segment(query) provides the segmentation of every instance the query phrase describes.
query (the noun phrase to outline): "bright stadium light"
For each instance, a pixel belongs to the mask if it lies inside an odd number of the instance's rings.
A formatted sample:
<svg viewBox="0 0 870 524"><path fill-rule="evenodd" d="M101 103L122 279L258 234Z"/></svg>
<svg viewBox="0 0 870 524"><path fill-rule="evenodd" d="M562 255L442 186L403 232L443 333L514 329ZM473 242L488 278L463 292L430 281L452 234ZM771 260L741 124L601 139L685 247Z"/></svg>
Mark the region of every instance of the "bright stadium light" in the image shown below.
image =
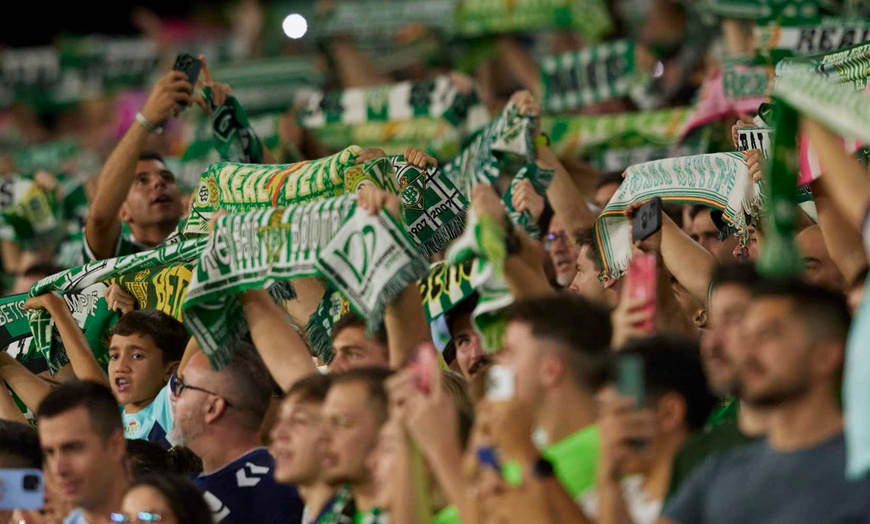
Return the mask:
<svg viewBox="0 0 870 524"><path fill-rule="evenodd" d="M299 14L290 14L283 21L282 25L284 33L290 38L295 39L301 38L307 32L307 22L303 16Z"/></svg>

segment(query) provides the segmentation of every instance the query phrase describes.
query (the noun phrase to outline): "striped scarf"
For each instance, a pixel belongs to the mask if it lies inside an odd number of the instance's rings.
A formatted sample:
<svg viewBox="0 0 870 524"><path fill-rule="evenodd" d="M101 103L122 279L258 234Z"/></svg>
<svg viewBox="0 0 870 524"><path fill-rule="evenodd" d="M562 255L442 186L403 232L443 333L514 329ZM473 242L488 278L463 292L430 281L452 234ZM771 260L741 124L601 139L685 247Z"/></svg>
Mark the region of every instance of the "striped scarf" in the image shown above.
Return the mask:
<svg viewBox="0 0 870 524"><path fill-rule="evenodd" d="M473 37L491 34L533 31L555 27L570 27L580 33L586 42L596 43L612 31L614 24L605 2L601 0L463 0L457 9L458 32L465 36Z"/></svg>
<svg viewBox="0 0 870 524"><path fill-rule="evenodd" d="M822 53L828 53L853 46L870 40L870 21L859 18L803 18L798 20L785 22L774 21L756 26L754 36L757 57L767 63L776 64L784 58Z"/></svg>
<svg viewBox="0 0 870 524"><path fill-rule="evenodd" d="M219 220L197 265L183 305L183 318L214 365L219 368L231 360L231 342L243 335L247 327L237 294L247 289L260 289L273 282L285 282L294 278L319 275L346 298L353 309L367 320L370 331L377 329L382 323L384 308L412 282L426 275L427 265L395 220L384 212L371 216L356 207L355 195L346 196L284 208L262 210L224 217ZM277 299L289 298L288 285L273 286L272 296Z"/></svg>
<svg viewBox="0 0 870 524"><path fill-rule="evenodd" d="M806 17L812 17L828 13L834 12L837 7L836 3L830 0L701 0L697 8L701 12L725 18L729 18L753 20L775 18L782 16L792 17L798 15Z"/></svg>
<svg viewBox="0 0 870 524"><path fill-rule="evenodd" d="M618 279L627 269L632 255L631 244L628 233L628 223L623 213L630 204L660 196L665 203L700 204L722 211L725 220L737 231L745 234L745 215L750 212L756 214L761 198L758 186L750 181L747 168L740 153L730 152L668 159L632 166L626 170L624 181L596 221L595 234L603 275Z"/></svg>
<svg viewBox="0 0 870 524"><path fill-rule="evenodd" d="M520 212L515 209L512 202L513 194L517 185L523 180L530 180L536 193L543 198L545 196L554 176L554 170L542 168L534 164L525 164L517 173L512 180L503 198L503 202L508 211L508 215L512 222L523 229L527 233L534 238L539 239L541 234L540 226L532 217L528 210L524 210Z"/></svg>
<svg viewBox="0 0 870 524"><path fill-rule="evenodd" d="M180 317L181 306L190 272L186 267L196 260L205 247L206 238L164 244L157 248L136 254L94 262L58 273L37 282L30 290L29 297L52 291L64 294L68 305L84 331L85 335L98 358L105 352L105 334L117 318L116 314L108 309L103 293L107 286L116 282L137 299L139 307L145 309L158 309L176 318ZM45 309L29 312L30 327L34 336L32 349L46 358L53 373L64 363L65 355L59 340L53 336L54 322ZM70 296L67 292L77 292Z"/></svg>
<svg viewBox="0 0 870 524"><path fill-rule="evenodd" d="M644 76L637 73L635 59L635 46L631 40L621 40L604 44L543 58L540 66L544 92L541 103L547 110L555 113L577 109L596 103L628 96L635 86L643 87Z"/></svg>
<svg viewBox="0 0 870 524"><path fill-rule="evenodd" d="M775 68L776 82L781 81L784 77L797 75L799 76L816 75L829 82L841 85L844 91L862 91L867 89L870 75L870 42L832 53L802 57L785 59L778 63Z"/></svg>
<svg viewBox="0 0 870 524"><path fill-rule="evenodd" d="M446 76L439 76L432 80L416 82L403 82L395 84L368 88L354 88L325 92L311 93L303 98L304 106L299 113L299 122L306 130L328 127L334 124L355 125L370 122L385 122L404 121L422 117L445 120L465 134L471 134L481 127L488 119L487 111L480 101L476 92L461 94Z"/></svg>

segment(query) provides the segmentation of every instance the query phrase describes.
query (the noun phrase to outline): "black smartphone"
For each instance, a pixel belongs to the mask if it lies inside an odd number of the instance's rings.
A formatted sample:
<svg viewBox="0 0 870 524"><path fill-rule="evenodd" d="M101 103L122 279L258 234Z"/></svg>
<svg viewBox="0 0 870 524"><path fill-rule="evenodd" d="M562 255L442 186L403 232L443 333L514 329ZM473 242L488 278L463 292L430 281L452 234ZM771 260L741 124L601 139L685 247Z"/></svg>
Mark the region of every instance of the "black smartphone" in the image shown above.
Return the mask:
<svg viewBox="0 0 870 524"><path fill-rule="evenodd" d="M192 87L195 87L199 77L202 66L202 62L197 58L187 53L180 53L176 58L173 70L180 71L187 75L188 80ZM181 105L186 106L186 104Z"/></svg>
<svg viewBox="0 0 870 524"><path fill-rule="evenodd" d="M632 239L633 242L644 240L659 231L662 226L662 202L659 197L655 197L638 209L632 221L633 232Z"/></svg>

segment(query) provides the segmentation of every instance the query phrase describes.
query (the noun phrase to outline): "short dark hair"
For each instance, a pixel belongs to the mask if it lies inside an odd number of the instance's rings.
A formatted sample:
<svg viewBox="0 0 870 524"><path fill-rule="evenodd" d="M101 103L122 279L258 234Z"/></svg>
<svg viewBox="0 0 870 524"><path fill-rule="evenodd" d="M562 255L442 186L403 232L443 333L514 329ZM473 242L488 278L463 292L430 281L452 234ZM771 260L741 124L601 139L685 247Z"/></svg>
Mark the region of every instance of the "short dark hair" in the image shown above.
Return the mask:
<svg viewBox="0 0 870 524"><path fill-rule="evenodd" d="M452 338L454 335L455 325L459 318L472 315L479 302L479 294L474 292L458 303L451 309L445 313L445 319L448 330Z"/></svg>
<svg viewBox="0 0 870 524"><path fill-rule="evenodd" d="M718 400L709 389L700 358L699 345L693 340L683 336L673 335L659 335L650 337L635 338L626 343L621 351L612 355L611 377L615 379L615 363L624 355L639 355L644 361L644 391L645 401L655 401L668 393L676 393L682 397L686 404L686 424L693 431L703 428Z"/></svg>
<svg viewBox="0 0 870 524"><path fill-rule="evenodd" d="M573 294L562 293L518 302L508 308L507 317L510 322L521 322L530 324L532 335L538 338L553 341L565 347L568 359L568 364L577 383L581 388L591 392L595 391L605 382L607 366L606 356L609 351L612 333L610 317L607 311L584 298Z"/></svg>
<svg viewBox="0 0 870 524"><path fill-rule="evenodd" d="M808 337L816 341L833 342L845 342L848 336L851 323L851 314L845 297L842 293L829 290L806 282L798 278L791 278L779 279L775 278L762 281L754 289L753 295L754 299L769 298L785 298L792 302L794 315L799 319L804 327Z"/></svg>
<svg viewBox="0 0 870 524"><path fill-rule="evenodd" d="M43 456L37 432L30 425L0 419L0 456L15 457L21 459L22 465L28 468L41 469Z"/></svg>
<svg viewBox="0 0 870 524"><path fill-rule="evenodd" d="M369 403L375 410L379 424L383 424L388 418L388 398L385 386L385 381L393 374L392 370L381 367L363 367L349 370L342 373L334 374L332 378L332 387L340 384L361 383L366 387Z"/></svg>
<svg viewBox="0 0 870 524"><path fill-rule="evenodd" d="M299 380L292 385L286 393L285 398L293 396L297 397L297 402L315 402L322 403L324 400L332 383L332 375L327 374L315 373Z"/></svg>
<svg viewBox="0 0 870 524"><path fill-rule="evenodd" d="M128 439L126 443L127 445L127 457L132 470L134 479L139 478L150 473L158 473L165 472L170 470L170 461L168 451L155 442L141 439Z"/></svg>
<svg viewBox="0 0 870 524"><path fill-rule="evenodd" d="M159 161L165 164L165 161L161 154L154 151L144 151L139 154L138 161L145 161L154 160Z"/></svg>
<svg viewBox="0 0 870 524"><path fill-rule="evenodd" d="M596 184L594 189L597 190L605 186L614 184L618 186L621 185L624 180L623 176L623 171L609 171L601 174Z"/></svg>
<svg viewBox="0 0 870 524"><path fill-rule="evenodd" d="M232 359L221 371L229 380L230 401L239 407L239 413L246 415L244 423L246 429L258 432L268 410L275 387L274 382L267 368L253 345L240 341L234 343L231 349Z"/></svg>
<svg viewBox="0 0 870 524"><path fill-rule="evenodd" d="M333 340L342 331L347 328L354 327L360 327L367 330L366 320L355 313L350 312L334 323L331 334ZM377 342L385 346L387 345L387 336L385 327L382 326L372 334L372 338Z"/></svg>
<svg viewBox="0 0 870 524"><path fill-rule="evenodd" d="M182 359L189 336L182 323L171 316L158 310L148 309L133 311L123 315L111 331L109 335L128 336L135 335L151 337L157 347L162 351L164 363L178 361Z"/></svg>
<svg viewBox="0 0 870 524"><path fill-rule="evenodd" d="M176 446L168 450L169 466L169 471L173 473L187 477L190 477L203 471L203 467L202 460L193 451L188 448L179 446Z"/></svg>
<svg viewBox="0 0 870 524"><path fill-rule="evenodd" d="M26 278L45 278L63 271L65 269L54 263L38 262L29 266L22 272L22 276Z"/></svg>
<svg viewBox="0 0 870 524"><path fill-rule="evenodd" d="M711 285L712 289L725 285L735 285L743 287L751 291L761 283L763 279L757 271L754 263L748 261L746 262L736 262L723 265L718 265L711 274Z"/></svg>
<svg viewBox="0 0 870 524"><path fill-rule="evenodd" d="M201 492L195 484L186 478L178 475L165 474L149 474L135 480L128 490L141 486L147 486L157 490L167 502L177 521L192 524L212 524L212 515L208 505L205 501Z"/></svg>
<svg viewBox="0 0 870 524"><path fill-rule="evenodd" d="M93 430L100 435L107 438L116 431L123 432L123 424L120 410L110 388L95 382L78 380L64 383L49 393L39 406L37 414L37 421L58 416L79 407L83 407L88 412Z"/></svg>
<svg viewBox="0 0 870 524"><path fill-rule="evenodd" d="M601 269L601 264L598 255L598 248L595 239L595 232L594 227L580 229L576 233L575 240L579 251L583 247L587 247L591 248L587 252L587 257L595 264L596 268Z"/></svg>

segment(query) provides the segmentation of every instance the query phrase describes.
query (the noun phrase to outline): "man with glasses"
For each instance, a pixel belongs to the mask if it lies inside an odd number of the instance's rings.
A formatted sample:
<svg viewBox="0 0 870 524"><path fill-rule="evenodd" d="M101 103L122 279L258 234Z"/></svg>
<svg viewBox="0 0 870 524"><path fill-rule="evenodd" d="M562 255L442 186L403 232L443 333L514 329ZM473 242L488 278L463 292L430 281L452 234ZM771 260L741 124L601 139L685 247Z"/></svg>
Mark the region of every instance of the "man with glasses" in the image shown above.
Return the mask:
<svg viewBox="0 0 870 524"><path fill-rule="evenodd" d="M204 492L204 498L211 508L215 523L275 523L300 522L303 506L295 487L277 484L273 476L274 460L260 441L260 429L270 403L273 390L267 370L252 346L241 342L234 348L232 361L219 371L212 370L209 360L203 353L197 352L183 369L181 376L174 377L171 384L175 418L175 425L168 438L175 445L186 446L203 460L203 472L194 480Z"/></svg>
<svg viewBox="0 0 870 524"><path fill-rule="evenodd" d="M572 282L576 273L575 264L577 257L577 247L573 239L558 215L554 215L551 221L548 233L544 238L544 246L549 256L554 268L556 282L560 288L567 288Z"/></svg>

